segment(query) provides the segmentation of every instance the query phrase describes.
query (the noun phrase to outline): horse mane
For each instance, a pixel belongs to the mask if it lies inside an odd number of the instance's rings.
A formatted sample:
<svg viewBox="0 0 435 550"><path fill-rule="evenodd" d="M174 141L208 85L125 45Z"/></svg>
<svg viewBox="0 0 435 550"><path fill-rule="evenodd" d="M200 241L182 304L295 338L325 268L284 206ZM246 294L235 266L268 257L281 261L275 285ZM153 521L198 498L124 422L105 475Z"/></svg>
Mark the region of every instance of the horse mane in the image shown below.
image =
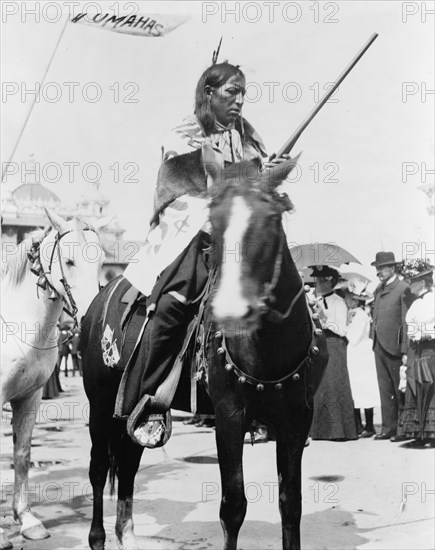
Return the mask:
<svg viewBox="0 0 435 550"><path fill-rule="evenodd" d="M5 263L3 263L1 276L2 280L7 278L12 287L17 287L22 283L29 270L29 266L30 262L27 255L35 244L40 244L45 234L44 229L39 229L34 231L19 244L13 254L8 254Z"/></svg>
<svg viewBox="0 0 435 550"><path fill-rule="evenodd" d="M235 190L253 192L258 193L264 201L275 205L280 212L290 211L294 209L294 205L286 193L279 193L274 186L268 185L264 185L264 177L262 177L262 160L258 157L228 166L222 171L221 176L223 185L214 186L211 190L211 205L215 204L219 202L228 191Z"/></svg>

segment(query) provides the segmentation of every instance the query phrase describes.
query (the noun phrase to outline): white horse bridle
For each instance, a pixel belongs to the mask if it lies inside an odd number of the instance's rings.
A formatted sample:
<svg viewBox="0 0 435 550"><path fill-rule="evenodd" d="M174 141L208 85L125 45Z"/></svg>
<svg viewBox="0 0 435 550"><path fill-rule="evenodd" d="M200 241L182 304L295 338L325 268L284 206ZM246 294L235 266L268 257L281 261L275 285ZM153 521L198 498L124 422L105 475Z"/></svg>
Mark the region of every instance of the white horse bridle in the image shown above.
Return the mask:
<svg viewBox="0 0 435 550"><path fill-rule="evenodd" d="M30 269L32 273L38 276L37 287L46 290L48 286L50 290L49 299L54 301L60 297L59 293L56 289L54 285L51 271L56 251L58 257L59 265L62 277L60 280L64 288L66 296L61 296L66 305L63 309L67 314L73 318L74 322L74 328L79 325L76 317L78 309L74 298L71 291L71 287L66 279L62 257L60 250L60 242L63 237L74 230L69 230L61 234L57 232L46 272L42 265L40 255L40 248L43 241L53 228L49 227L45 232L40 240L35 240L29 253L28 257L32 264ZM86 224L83 230L96 232L92 227Z"/></svg>

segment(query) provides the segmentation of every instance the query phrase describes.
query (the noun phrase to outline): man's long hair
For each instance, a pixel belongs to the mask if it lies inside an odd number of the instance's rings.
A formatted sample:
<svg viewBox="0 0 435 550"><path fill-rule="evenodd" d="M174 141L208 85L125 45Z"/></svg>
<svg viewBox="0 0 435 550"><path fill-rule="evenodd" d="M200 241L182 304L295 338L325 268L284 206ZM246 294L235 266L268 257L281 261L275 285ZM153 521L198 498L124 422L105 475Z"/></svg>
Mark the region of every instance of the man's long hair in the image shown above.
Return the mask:
<svg viewBox="0 0 435 550"><path fill-rule="evenodd" d="M225 62L210 66L202 75L199 80L196 88L195 97L195 106L194 113L197 117L207 137L214 131L216 118L211 109L210 97L205 90L208 86L214 90L224 85L232 76L238 75L246 79L244 74L239 67Z"/></svg>

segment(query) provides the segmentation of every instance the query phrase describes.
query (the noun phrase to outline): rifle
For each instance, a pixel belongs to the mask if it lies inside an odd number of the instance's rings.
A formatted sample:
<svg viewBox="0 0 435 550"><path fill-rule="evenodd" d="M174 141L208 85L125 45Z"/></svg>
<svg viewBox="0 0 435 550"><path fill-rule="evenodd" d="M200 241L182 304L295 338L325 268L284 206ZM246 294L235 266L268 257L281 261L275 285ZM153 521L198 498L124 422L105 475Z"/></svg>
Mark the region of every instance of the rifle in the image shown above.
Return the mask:
<svg viewBox="0 0 435 550"><path fill-rule="evenodd" d="M271 161L275 158L281 157L285 154L289 154L295 144L306 128L323 106L333 94L346 77L378 36L378 34L374 33L367 42L338 77L334 84L329 88L320 101L299 126L292 135L280 149L275 155L275 153L270 156L269 161Z"/></svg>

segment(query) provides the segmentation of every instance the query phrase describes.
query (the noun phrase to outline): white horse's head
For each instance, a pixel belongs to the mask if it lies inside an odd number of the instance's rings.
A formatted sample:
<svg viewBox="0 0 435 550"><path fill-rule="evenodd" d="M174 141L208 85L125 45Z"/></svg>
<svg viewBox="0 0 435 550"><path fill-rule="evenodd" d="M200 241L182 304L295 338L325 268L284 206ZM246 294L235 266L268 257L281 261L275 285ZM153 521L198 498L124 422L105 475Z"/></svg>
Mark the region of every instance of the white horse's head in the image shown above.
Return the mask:
<svg viewBox="0 0 435 550"><path fill-rule="evenodd" d="M71 310L77 309L76 316L79 323L85 314L91 302L99 290L99 275L101 264L104 259L104 253L98 236L95 230L86 223L76 218L67 222L52 211L45 210L52 227L40 246L39 257L40 263L49 283L61 297L65 300L67 309Z"/></svg>

